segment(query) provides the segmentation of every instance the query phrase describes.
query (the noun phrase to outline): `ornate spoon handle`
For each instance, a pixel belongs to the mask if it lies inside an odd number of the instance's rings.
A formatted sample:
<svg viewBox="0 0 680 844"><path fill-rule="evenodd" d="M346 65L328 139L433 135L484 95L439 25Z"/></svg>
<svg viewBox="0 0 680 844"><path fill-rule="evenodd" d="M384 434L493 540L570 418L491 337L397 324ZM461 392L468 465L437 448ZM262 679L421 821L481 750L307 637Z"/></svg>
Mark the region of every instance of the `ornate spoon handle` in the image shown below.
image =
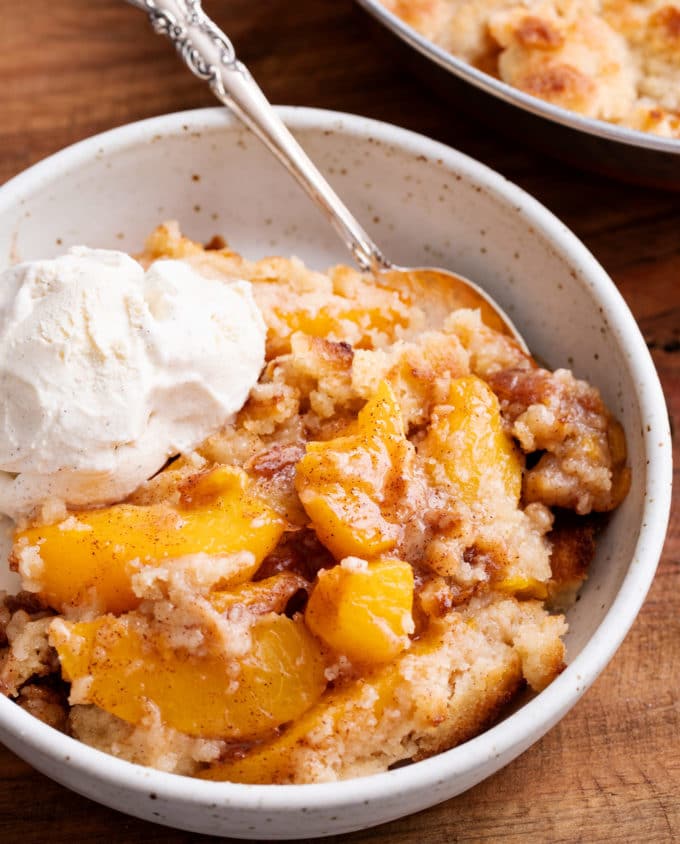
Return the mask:
<svg viewBox="0 0 680 844"><path fill-rule="evenodd" d="M391 266L369 236L340 199L282 122L246 67L237 58L231 41L203 10L199 0L127 0L133 5L147 13L155 31L169 38L191 71L201 79L207 81L217 99L232 110L262 141L296 179L323 211L348 247L361 269L378 272Z"/></svg>

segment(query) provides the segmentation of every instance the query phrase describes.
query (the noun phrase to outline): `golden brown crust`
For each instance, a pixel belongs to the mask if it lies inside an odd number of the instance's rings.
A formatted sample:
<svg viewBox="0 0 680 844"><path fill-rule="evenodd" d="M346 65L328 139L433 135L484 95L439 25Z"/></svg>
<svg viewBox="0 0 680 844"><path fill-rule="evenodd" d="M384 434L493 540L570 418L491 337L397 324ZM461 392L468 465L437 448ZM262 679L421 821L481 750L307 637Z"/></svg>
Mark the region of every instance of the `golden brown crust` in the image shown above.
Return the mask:
<svg viewBox="0 0 680 844"><path fill-rule="evenodd" d="M0 693L9 696L16 696L23 685L33 678L47 676L59 669L55 651L50 646L48 640L48 630L54 614L45 612L29 613L22 609L18 609L10 614L4 625L4 637L7 643L4 648L0 648Z"/></svg>
<svg viewBox="0 0 680 844"><path fill-rule="evenodd" d="M512 369L490 375L489 384L500 399L504 414L523 450L528 454L541 453L538 463L527 471L524 478L524 496L526 501L573 509L582 515L593 511L608 511L617 507L627 492L630 480L626 463L625 440L620 426L606 408L598 391L565 370L557 370L553 373L541 369L527 370Z"/></svg>
<svg viewBox="0 0 680 844"><path fill-rule="evenodd" d="M516 86L533 95L545 99L573 110L583 110L586 100L594 90L594 82L577 69L567 64L555 64L535 67L517 78L515 82Z"/></svg>
<svg viewBox="0 0 680 844"><path fill-rule="evenodd" d="M68 715L69 709L65 690L47 685L35 683L26 683L19 691L15 702L23 709L55 729L66 732L68 728Z"/></svg>
<svg viewBox="0 0 680 844"><path fill-rule="evenodd" d="M650 0L522 0L382 0L386 6L429 39L460 58L534 96L582 114L669 137L680 137L680 3Z"/></svg>
<svg viewBox="0 0 680 844"><path fill-rule="evenodd" d="M582 518L563 510L557 513L554 526L548 536L551 546L550 562L552 575L548 585L548 596L551 606L558 608L567 607L573 602L578 591L588 574L589 568L595 553L597 533L601 519L596 516Z"/></svg>
<svg viewBox="0 0 680 844"><path fill-rule="evenodd" d="M522 46L547 50L552 50L562 46L564 42L564 34L557 29L551 22L532 15L528 15L520 21L515 33L516 39Z"/></svg>

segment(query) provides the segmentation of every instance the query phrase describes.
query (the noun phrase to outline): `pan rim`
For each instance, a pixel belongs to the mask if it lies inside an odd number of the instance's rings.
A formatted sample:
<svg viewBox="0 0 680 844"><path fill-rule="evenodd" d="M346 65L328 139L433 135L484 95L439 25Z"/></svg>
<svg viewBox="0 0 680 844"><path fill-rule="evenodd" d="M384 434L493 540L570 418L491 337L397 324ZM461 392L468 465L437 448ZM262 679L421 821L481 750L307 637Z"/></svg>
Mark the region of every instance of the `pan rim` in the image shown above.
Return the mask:
<svg viewBox="0 0 680 844"><path fill-rule="evenodd" d="M625 127L599 119L590 118L532 96L476 68L453 55L426 38L383 6L380 0L355 0L359 5L405 43L440 67L477 88L513 106L576 131L629 147L640 148L680 157L680 139L669 138Z"/></svg>

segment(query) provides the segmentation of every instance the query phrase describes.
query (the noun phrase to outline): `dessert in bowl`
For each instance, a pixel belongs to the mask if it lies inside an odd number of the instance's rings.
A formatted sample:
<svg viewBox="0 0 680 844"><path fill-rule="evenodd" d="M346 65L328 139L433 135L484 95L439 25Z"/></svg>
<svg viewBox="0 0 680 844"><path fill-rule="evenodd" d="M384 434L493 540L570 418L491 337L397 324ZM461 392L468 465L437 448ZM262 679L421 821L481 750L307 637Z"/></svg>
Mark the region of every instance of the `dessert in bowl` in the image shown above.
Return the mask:
<svg viewBox="0 0 680 844"><path fill-rule="evenodd" d="M231 834L293 837L345 830L391 818L463 790L537 738L569 706L607 660L625 631L618 603L616 629L586 662L610 618L595 591L609 590L611 604L626 598L629 624L637 607L626 592L627 567L606 565L607 555L630 560L641 525L621 515L645 510L644 490L634 482L646 450L631 424L642 415L641 390L651 391L642 417L663 435L655 383L644 354L627 363L626 353L640 341L629 315L595 262L559 224L522 193L475 163L417 136L352 118L302 112L293 121L318 161L337 173L353 205L371 212L398 257L434 253L487 285L520 324L533 350L556 368L563 363L596 383L629 437L627 461L617 425L594 392L583 386L568 388L597 418L591 450L606 453L608 485L569 491L545 504L546 463L527 466L512 439L522 443L520 428L547 378L568 381L569 375L547 376L508 340L492 335L469 313L408 326L423 297L404 308L403 296L372 290L351 269L335 273L332 290L346 310L290 307L296 293L313 298L327 278L286 259L252 264L236 255L297 254L317 268L337 261L330 234L254 144L218 110L165 118L118 131L101 140L101 160L81 146L62 154L61 183L40 186L39 169L22 177L30 214L15 229L14 247L23 260L75 243L119 247L127 235L134 252L160 215L183 218L196 206L190 227L205 242L218 228L228 235L231 249L203 249L166 226L152 238L141 260L181 259L205 275L252 279L268 329L268 365L235 422L173 463L119 506L46 514L19 528L12 559L53 611L27 622L45 626L71 693L68 730L91 744L164 771L155 771L108 756L38 723L28 744L13 742L13 728L28 716L8 700L6 740L50 774L112 805L191 829ZM562 674L564 620L543 610L545 597L575 583L551 570L546 539L553 505L605 510L622 501L627 485L627 462L634 484L604 533L580 603L568 613L567 668ZM109 203L118 191L122 224L113 235L83 213L59 214L77 228L47 234L26 224L35 214L54 219L41 203L60 202L77 172L78 195L91 204L104 189ZM231 643L233 704L206 708L148 690L174 670L174 692L191 699L197 669L209 685L216 652L197 638ZM142 547L153 519L180 520L188 540L219 512L226 517L212 564L196 560L207 549L189 544L154 556ZM392 763L427 756L476 733L525 677L541 695L468 744L406 767L385 771ZM62 560L78 568L79 554L92 537L110 550L94 587L86 579L75 598ZM275 680L285 707L272 702L272 676L261 676L269 653L282 664L289 659L286 681ZM452 665L460 691L477 686L473 720L461 700L448 712ZM611 348L619 349L621 390L597 361ZM326 724L340 720L347 742L318 740ZM557 291L542 304L537 280L543 273L554 277ZM125 584L106 581L117 565L130 562ZM573 335L584 311L595 321L594 331ZM471 520L461 511L482 497L485 512ZM513 540L522 543L499 565L499 530L507 551ZM221 783L178 777L167 770L219 778ZM154 738L166 759L143 757ZM152 202L138 203L153 180L159 186ZM266 713L253 688L269 688ZM160 185L163 168L182 174ZM398 324L402 336L377 339ZM253 649L260 655L254 666L242 657ZM365 742L366 727L374 728L377 742ZM651 486L665 483L663 465ZM253 693L238 706L240 688ZM656 559L644 569L647 585ZM143 191L138 173L150 173Z"/></svg>

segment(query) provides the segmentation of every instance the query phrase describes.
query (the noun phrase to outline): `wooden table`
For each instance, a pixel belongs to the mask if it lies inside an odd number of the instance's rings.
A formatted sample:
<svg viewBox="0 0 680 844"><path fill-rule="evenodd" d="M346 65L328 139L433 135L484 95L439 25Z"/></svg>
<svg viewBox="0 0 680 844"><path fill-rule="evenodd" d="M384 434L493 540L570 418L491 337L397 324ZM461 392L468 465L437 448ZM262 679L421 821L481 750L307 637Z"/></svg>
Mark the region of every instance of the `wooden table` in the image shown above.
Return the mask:
<svg viewBox="0 0 680 844"><path fill-rule="evenodd" d="M455 115L385 53L352 0L213 0L205 5L231 35L240 53L272 101L350 111L399 124L431 136L484 161L532 193L577 233L610 273L638 318L663 380L672 417L680 417L680 196L616 183L571 169L487 131L479 124ZM545 841L680 842L680 518L676 507L658 574L641 614L610 666L571 713L539 743L512 764L468 793L420 814L378 828L328 841L369 842ZM118 0L32 0L19 6L4 0L0 62L0 182L45 156L88 135L146 116L212 104L211 94L181 67L167 42L152 35L142 15ZM49 781L0 747L0 842L180 842L210 840L132 819L84 799Z"/></svg>

